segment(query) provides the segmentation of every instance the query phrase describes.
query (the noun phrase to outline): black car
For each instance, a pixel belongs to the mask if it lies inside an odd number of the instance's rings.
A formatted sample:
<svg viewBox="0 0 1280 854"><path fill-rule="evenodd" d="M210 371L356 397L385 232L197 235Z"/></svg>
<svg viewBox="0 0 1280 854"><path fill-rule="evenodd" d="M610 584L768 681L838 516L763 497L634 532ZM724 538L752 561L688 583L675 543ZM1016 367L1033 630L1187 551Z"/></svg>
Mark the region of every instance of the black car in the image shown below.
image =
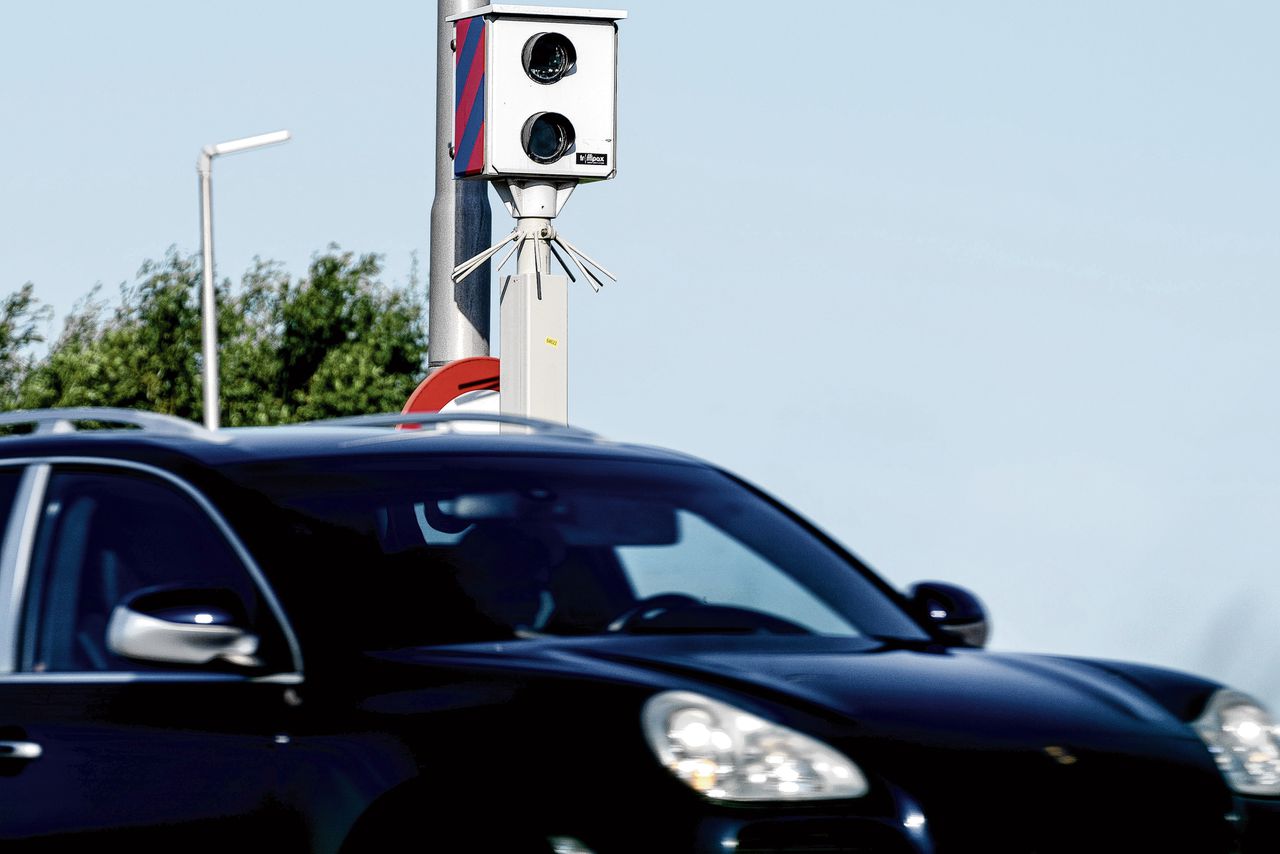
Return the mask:
<svg viewBox="0 0 1280 854"><path fill-rule="evenodd" d="M76 850L117 842L137 850L533 852L1185 852L1280 851L1280 740L1271 716L1254 701L1211 680L1132 663L985 651L982 604L960 588L931 581L901 593L804 519L727 471L672 451L620 444L572 428L487 414L376 416L286 427L209 430L176 418L123 410L77 409L0 414L0 505L5 521L0 570L0 844L7 850Z"/></svg>

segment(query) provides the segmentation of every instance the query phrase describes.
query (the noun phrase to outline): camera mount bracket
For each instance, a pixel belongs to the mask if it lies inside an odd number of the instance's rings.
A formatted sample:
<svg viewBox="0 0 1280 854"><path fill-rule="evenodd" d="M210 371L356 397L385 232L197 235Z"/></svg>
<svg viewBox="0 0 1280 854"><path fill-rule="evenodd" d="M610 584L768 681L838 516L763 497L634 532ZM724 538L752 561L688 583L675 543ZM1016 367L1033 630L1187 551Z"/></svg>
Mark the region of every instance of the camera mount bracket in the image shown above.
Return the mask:
<svg viewBox="0 0 1280 854"><path fill-rule="evenodd" d="M527 252L532 259L531 273L551 274L550 259L553 255L570 280L577 281L564 256L568 258L594 291L599 292L604 283L598 273L615 282L618 278L558 233L550 223L559 213L577 185L577 180L551 182L526 179L510 179L503 181L494 181L494 186L507 209L517 221L516 228L494 245L456 266L451 276L455 284L468 277L509 244L515 243L493 270L498 273L518 250L523 260Z"/></svg>

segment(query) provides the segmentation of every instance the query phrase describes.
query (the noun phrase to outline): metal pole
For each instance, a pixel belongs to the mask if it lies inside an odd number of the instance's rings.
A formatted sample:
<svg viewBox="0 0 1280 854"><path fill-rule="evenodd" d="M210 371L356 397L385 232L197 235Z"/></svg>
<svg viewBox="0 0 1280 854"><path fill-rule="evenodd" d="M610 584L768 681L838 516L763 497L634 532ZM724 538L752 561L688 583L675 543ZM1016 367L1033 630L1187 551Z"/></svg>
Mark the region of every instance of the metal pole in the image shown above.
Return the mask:
<svg viewBox="0 0 1280 854"><path fill-rule="evenodd" d="M487 261L476 273L456 285L451 277L456 264L485 250L491 238L491 216L487 182L454 180L451 152L454 130L454 73L453 24L444 20L449 16L484 6L486 0L438 0L435 172L435 194L431 212L431 240L429 282L429 330L428 351L429 371L457 359L488 355L491 299L491 265Z"/></svg>
<svg viewBox="0 0 1280 854"><path fill-rule="evenodd" d="M502 281L500 304L500 324L501 345L499 410L503 413L568 423L568 380L567 277L551 274L551 241L556 235L551 219L557 212L557 188L550 183L528 182L516 189L519 201L516 206L518 239L517 273Z"/></svg>
<svg viewBox="0 0 1280 854"><path fill-rule="evenodd" d="M211 170L214 157L254 149L287 141L291 135L286 129L205 146L201 151L197 164L200 186L201 208L201 234L203 277L202 298L202 322L204 422L208 429L215 430L219 428L220 410L218 379L217 324L215 296L215 274L213 258L211 194Z"/></svg>
<svg viewBox="0 0 1280 854"><path fill-rule="evenodd" d="M204 424L209 430L216 430L219 426L219 407L217 333L215 302L212 236L211 185L212 154L207 149L200 153L198 167L201 203L201 236L203 276L202 299L203 391Z"/></svg>
<svg viewBox="0 0 1280 854"><path fill-rule="evenodd" d="M519 241L516 274L550 273L550 244L548 240L539 236ZM533 235L547 234L551 223L550 219L532 217L519 220L522 233Z"/></svg>

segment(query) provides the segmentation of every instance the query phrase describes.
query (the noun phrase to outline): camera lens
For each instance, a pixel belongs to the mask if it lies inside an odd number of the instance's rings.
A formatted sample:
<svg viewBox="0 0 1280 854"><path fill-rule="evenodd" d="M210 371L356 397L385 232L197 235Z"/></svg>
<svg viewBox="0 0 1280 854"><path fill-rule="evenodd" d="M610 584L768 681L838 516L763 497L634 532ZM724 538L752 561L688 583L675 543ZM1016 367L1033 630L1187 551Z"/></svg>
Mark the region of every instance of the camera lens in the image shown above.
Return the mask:
<svg viewBox="0 0 1280 854"><path fill-rule="evenodd" d="M553 163L565 155L573 145L576 139L574 128L566 117L557 113L543 112L532 115L525 123L522 134L523 147L529 157L536 162L542 164Z"/></svg>
<svg viewBox="0 0 1280 854"><path fill-rule="evenodd" d="M540 84L552 84L573 71L576 64L576 51L571 41L560 33L539 33L530 38L526 43L523 50L523 65L529 77Z"/></svg>

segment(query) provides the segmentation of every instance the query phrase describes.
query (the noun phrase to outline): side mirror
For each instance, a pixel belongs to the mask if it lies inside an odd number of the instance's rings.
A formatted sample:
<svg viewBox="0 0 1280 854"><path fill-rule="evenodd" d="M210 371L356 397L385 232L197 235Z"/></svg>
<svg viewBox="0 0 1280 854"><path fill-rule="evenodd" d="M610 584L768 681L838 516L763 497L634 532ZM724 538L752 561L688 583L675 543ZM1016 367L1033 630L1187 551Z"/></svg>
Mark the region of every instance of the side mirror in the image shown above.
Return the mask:
<svg viewBox="0 0 1280 854"><path fill-rule="evenodd" d="M177 664L196 665L222 661L243 667L256 667L262 664L257 655L259 638L243 628L248 622L243 606L236 595L225 589L167 587L146 589L132 594L114 608L107 627L107 645L115 655L142 660Z"/></svg>
<svg viewBox="0 0 1280 854"><path fill-rule="evenodd" d="M909 598L921 617L944 632L957 638L969 646L981 648L986 645L990 632L990 626L984 605L974 594L963 588L947 583L928 581L915 583L908 590Z"/></svg>

